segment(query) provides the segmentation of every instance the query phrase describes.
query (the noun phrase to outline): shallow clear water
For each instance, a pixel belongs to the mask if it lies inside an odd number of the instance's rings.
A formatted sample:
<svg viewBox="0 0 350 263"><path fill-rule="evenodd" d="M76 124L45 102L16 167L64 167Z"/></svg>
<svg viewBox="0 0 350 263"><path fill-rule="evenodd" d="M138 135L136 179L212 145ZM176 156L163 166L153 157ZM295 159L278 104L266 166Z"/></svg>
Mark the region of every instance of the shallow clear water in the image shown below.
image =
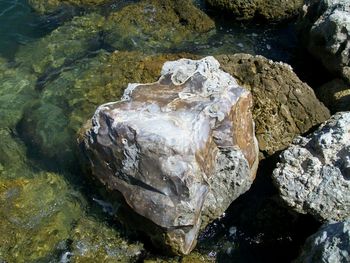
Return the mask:
<svg viewBox="0 0 350 263"><path fill-rule="evenodd" d="M143 249L138 237L128 232L112 220L111 214L116 206L112 206L99 195L98 191L90 186L79 167L76 145L76 133L82 125L93 113L97 105L107 101L118 99L128 82L144 82L154 80L154 72L145 72L143 68L160 66L168 57L161 53L176 53L180 52L203 55L227 54L241 52L264 55L272 59L293 62L297 43L292 24L262 26L228 23L226 19L215 18L217 29L197 35L186 29L173 27L163 35L140 24L140 28L129 23L124 14L115 21L106 19L113 12L118 12L133 1L118 1L100 8L62 7L47 15L38 15L25 0L0 0L0 245L0 261L15 262L84 262L88 259L98 262L103 258L111 260L132 261L136 258L156 257L158 251ZM269 204L273 191L266 182L268 191L262 194L253 190L234 205L223 219L211 225L200 238L198 251L208 258L224 262L269 262L268 256L276 244L281 247L280 260L290 260L284 253L293 242L289 234L282 231L281 242L265 229L256 229L251 225L245 225L244 219L234 219L236 210L240 214L256 217L255 212L242 208L257 198ZM153 9L147 9L148 22L154 23ZM122 22L130 26L125 32ZM183 37L176 43L171 42L178 37ZM160 25L153 24L162 33ZM149 61L159 61L156 66ZM203 8L202 1L195 1ZM116 49L120 52L112 54Z"/></svg>

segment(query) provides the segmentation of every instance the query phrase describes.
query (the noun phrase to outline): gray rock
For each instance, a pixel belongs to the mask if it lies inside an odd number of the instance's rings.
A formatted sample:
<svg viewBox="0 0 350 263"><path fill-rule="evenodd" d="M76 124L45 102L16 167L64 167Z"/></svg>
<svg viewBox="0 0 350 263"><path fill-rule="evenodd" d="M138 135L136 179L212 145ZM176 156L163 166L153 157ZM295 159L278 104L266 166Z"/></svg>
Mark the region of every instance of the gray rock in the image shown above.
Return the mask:
<svg viewBox="0 0 350 263"><path fill-rule="evenodd" d="M298 259L293 263L313 263L317 262L330 263L346 263L350 262L350 221L349 220L342 222L325 224L319 231L307 239L302 252Z"/></svg>
<svg viewBox="0 0 350 263"><path fill-rule="evenodd" d="M273 173L273 178L274 182L278 188L282 197L287 204L300 213L308 213L320 220L335 220L340 221L350 217L350 197L349 193L350 189L350 112L341 112L333 116L315 132L307 137L298 137L290 147L281 154L281 159Z"/></svg>
<svg viewBox="0 0 350 263"><path fill-rule="evenodd" d="M255 177L258 161L258 146L254 133L254 125L251 112L252 100L250 92L240 87L233 77L219 69L219 63L212 56L196 61L185 59L164 63L160 80L152 84L129 84L121 101L104 104L97 109L92 121L92 127L86 127L80 140L83 153L87 158L93 175L112 192L121 193L130 210L145 218L136 227L147 233L158 247L164 247L177 254L187 254L194 248L199 230L209 222L219 217L234 199L248 190ZM125 219L126 223L130 223L132 219ZM149 221L154 227L149 228Z"/></svg>
<svg viewBox="0 0 350 263"><path fill-rule="evenodd" d="M308 36L306 37L308 42L308 50L317 58L318 58L329 71L337 73L341 72L343 67L350 65L350 5L348 0L322 0L318 2L310 1L310 6L305 6L304 10L306 11L306 21L313 23L309 31L305 31Z"/></svg>

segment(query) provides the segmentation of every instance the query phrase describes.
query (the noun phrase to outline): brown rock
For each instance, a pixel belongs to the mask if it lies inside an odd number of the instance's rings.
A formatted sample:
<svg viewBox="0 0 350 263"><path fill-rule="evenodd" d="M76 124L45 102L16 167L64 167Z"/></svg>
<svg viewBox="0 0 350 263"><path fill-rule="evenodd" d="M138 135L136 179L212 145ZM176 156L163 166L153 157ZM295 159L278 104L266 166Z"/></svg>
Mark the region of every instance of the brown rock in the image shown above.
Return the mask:
<svg viewBox="0 0 350 263"><path fill-rule="evenodd" d="M292 141L295 136L306 132L314 126L321 123L329 118L329 111L316 97L312 89L305 83L300 80L289 65L269 60L261 56L254 56L246 54L238 54L234 55L222 55L216 57L224 70L236 78L239 84L251 91L254 99L253 113L256 126L256 136L258 140L260 152L269 155L286 148Z"/></svg>
<svg viewBox="0 0 350 263"><path fill-rule="evenodd" d="M269 21L278 21L290 18L298 14L303 4L303 0L268 0L270 1L262 0L205 0L211 6L222 10L232 14L235 19L240 20L247 20L255 18L262 18Z"/></svg>

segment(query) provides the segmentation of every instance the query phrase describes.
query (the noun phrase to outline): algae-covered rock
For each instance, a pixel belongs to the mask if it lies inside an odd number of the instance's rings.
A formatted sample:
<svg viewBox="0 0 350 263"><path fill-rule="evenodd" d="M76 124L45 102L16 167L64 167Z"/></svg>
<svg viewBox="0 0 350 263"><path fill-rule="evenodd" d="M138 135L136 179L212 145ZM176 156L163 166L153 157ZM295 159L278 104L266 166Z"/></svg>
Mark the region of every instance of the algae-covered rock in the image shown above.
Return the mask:
<svg viewBox="0 0 350 263"><path fill-rule="evenodd" d="M42 14L49 13L54 11L60 7L64 6L65 5L70 5L78 7L86 7L102 5L108 3L113 2L113 0L28 0L29 4L32 6L34 10Z"/></svg>
<svg viewBox="0 0 350 263"><path fill-rule="evenodd" d="M180 258L179 256L175 257L168 257L164 256L160 257L161 256L155 257L150 257L146 258L143 262L146 263L211 263L215 262L215 258L211 257L205 254L203 254L197 251L194 251L190 253L192 254L181 256Z"/></svg>
<svg viewBox="0 0 350 263"><path fill-rule="evenodd" d="M246 20L255 18L264 19L270 21L278 21L290 18L298 14L299 13L304 1L302 0L268 0L270 1L262 0L205 0L211 7L219 9L232 14L235 19L240 20Z"/></svg>
<svg viewBox="0 0 350 263"><path fill-rule="evenodd" d="M59 68L66 64L71 63L75 60L82 57L88 53L89 49L95 50L100 45L98 40L99 36L99 32L104 23L104 17L95 13L90 13L89 15L74 17L72 21L67 22L53 31L48 35L38 40L21 47L16 55L16 61L23 67L29 67L34 73L41 74L47 71Z"/></svg>
<svg viewBox="0 0 350 263"><path fill-rule="evenodd" d="M1 220L0 229L0 258L8 262L47 262L45 258L54 256L66 247L65 246L74 222L81 216L81 205L79 201L79 195L71 189L67 183L61 175L50 173L37 174L32 178L4 179L0 179L0 216Z"/></svg>
<svg viewBox="0 0 350 263"><path fill-rule="evenodd" d="M105 29L105 41L117 49L126 50L138 50L154 52L155 49L161 50L174 48L186 41L194 40L198 41L202 34L206 33L214 28L214 22L204 13L195 6L192 1L182 0L178 1L170 0L161 1L155 0L144 0L137 3L129 5L116 12L111 13L107 19Z"/></svg>
<svg viewBox="0 0 350 263"><path fill-rule="evenodd" d="M324 104L334 113L340 111L350 111L350 84L346 83L344 80L340 79L335 79L321 86L317 91L317 95Z"/></svg>
<svg viewBox="0 0 350 263"><path fill-rule="evenodd" d="M251 91L254 99L253 113L256 126L256 134L259 144L260 151L268 155L285 148L291 143L294 137L307 131L315 125L319 124L329 118L329 111L316 97L312 89L305 83L300 80L289 65L269 60L261 56L254 56L246 54L237 54L235 55L227 55L217 56L222 68L236 78L241 85Z"/></svg>
<svg viewBox="0 0 350 263"><path fill-rule="evenodd" d="M73 242L72 241L70 252L72 262L78 263L95 262L136 262L143 253L143 248L141 243L131 243L122 237L113 226L109 226L93 217L84 217L78 221L76 226L72 232L71 238Z"/></svg>
<svg viewBox="0 0 350 263"><path fill-rule="evenodd" d="M17 175L25 176L29 173L28 170L26 156L26 148L23 142L18 139L14 132L7 128L0 128L0 178L14 178L19 176Z"/></svg>
<svg viewBox="0 0 350 263"><path fill-rule="evenodd" d="M55 78L47 81L43 87L40 99L26 110L25 116L21 122L21 136L43 157L57 157L65 164L72 162L74 154L75 134L81 127L84 122L92 115L98 105L108 100L118 100L129 82L152 82L156 80L160 73L161 67L164 62L172 58L177 59L182 55L165 55L145 56L137 52L116 52L111 54L106 52L101 51L96 57L83 59L76 63L70 68L62 72Z"/></svg>
<svg viewBox="0 0 350 263"><path fill-rule="evenodd" d="M25 105L29 103L35 96L35 87L36 77L19 68L15 68L11 67L7 64L5 60L1 60L0 63L0 128L14 127L18 121L22 118L22 115Z"/></svg>

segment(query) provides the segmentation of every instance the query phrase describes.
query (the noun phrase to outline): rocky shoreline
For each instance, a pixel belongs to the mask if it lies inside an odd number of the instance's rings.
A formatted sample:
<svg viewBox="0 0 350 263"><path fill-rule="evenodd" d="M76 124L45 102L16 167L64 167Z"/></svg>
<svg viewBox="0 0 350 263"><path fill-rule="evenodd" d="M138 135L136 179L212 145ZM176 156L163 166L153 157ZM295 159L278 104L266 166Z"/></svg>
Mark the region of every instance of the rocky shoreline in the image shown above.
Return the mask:
<svg viewBox="0 0 350 263"><path fill-rule="evenodd" d="M13 59L0 58L0 218L0 262L32 262L56 260L62 262L110 261L133 262L272 262L271 254L276 248L276 258L281 262L349 262L350 170L350 6L346 0L268 1L199 1L113 1L57 0L53 1L29 0L31 7L43 17L58 14L64 10L73 10L73 18L65 17L58 27L45 36L20 47ZM237 49L224 46L210 50L220 29L213 14L244 23L258 23L266 25L293 23L301 44L329 74L322 85L314 86L301 80L296 73L308 68L294 69L286 63L272 60L259 55L227 51ZM243 44L235 39L238 49ZM275 49L266 44L271 53Z"/></svg>

